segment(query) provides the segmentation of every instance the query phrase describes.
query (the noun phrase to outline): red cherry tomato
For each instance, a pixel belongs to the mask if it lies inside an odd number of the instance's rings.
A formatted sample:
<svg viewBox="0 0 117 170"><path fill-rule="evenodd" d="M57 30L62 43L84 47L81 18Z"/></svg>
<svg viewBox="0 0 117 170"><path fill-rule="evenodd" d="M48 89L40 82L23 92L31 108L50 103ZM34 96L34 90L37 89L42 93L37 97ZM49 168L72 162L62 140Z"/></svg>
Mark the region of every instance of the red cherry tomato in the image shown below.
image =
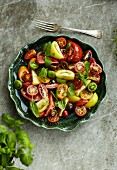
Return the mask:
<svg viewBox="0 0 117 170"><path fill-rule="evenodd" d="M89 101L85 99L86 100L82 99L80 100L75 103L75 107L78 106L84 105Z"/></svg>
<svg viewBox="0 0 117 170"><path fill-rule="evenodd" d="M44 98L47 96L48 96L48 91L45 85L43 84L39 84L38 88L39 92L39 93L43 99Z"/></svg>
<svg viewBox="0 0 117 170"><path fill-rule="evenodd" d="M75 79L71 82L74 84L75 88L75 90L80 89L83 85L82 81L80 79L74 78Z"/></svg>
<svg viewBox="0 0 117 170"><path fill-rule="evenodd" d="M23 89L22 87L21 92L22 96L23 96L30 101L32 100L32 96L28 95L24 87ZM38 94L34 96L33 95L33 100L36 101L37 101L41 100L41 96Z"/></svg>
<svg viewBox="0 0 117 170"><path fill-rule="evenodd" d="M57 112L54 116L50 115L49 114L47 118L49 122L54 123L59 121L60 117L58 113Z"/></svg>
<svg viewBox="0 0 117 170"><path fill-rule="evenodd" d="M26 90L27 94L31 96L34 96L38 94L38 90L37 86L33 85L29 85Z"/></svg>
<svg viewBox="0 0 117 170"><path fill-rule="evenodd" d="M49 98L49 106L46 111L44 115L44 116L48 116L51 110L55 108L53 97L51 93L50 92L48 96Z"/></svg>
<svg viewBox="0 0 117 170"><path fill-rule="evenodd" d="M36 52L33 48L32 50L30 50L25 54L24 59L25 60L29 60L34 57L36 56Z"/></svg>
<svg viewBox="0 0 117 170"><path fill-rule="evenodd" d="M85 71L85 67L83 62L78 62L74 65L74 69L76 73L80 73L78 72L83 73Z"/></svg>
<svg viewBox="0 0 117 170"><path fill-rule="evenodd" d="M64 48L65 47L67 43L65 38L64 37L60 37L56 39L56 41L58 44L60 48Z"/></svg>
<svg viewBox="0 0 117 170"><path fill-rule="evenodd" d="M68 115L68 111L66 110L64 110L62 114L63 117L67 117Z"/></svg>
<svg viewBox="0 0 117 170"><path fill-rule="evenodd" d="M23 87L27 87L33 83L30 82L23 82Z"/></svg>
<svg viewBox="0 0 117 170"><path fill-rule="evenodd" d="M68 56L67 60L70 62L77 62L82 59L83 55L81 47L77 44L71 41L68 41L68 44L70 42L71 43L70 48L70 50L68 50Z"/></svg>
<svg viewBox="0 0 117 170"><path fill-rule="evenodd" d="M29 73L25 73L22 78L23 80L23 81L27 82L31 82L32 80L32 75Z"/></svg>
<svg viewBox="0 0 117 170"><path fill-rule="evenodd" d="M89 61L91 65L91 63L96 63L96 59L95 61L94 57L90 57Z"/></svg>
<svg viewBox="0 0 117 170"><path fill-rule="evenodd" d="M90 72L92 72L94 74L100 74L102 71L102 69L100 65L96 63L91 63L90 68Z"/></svg>
<svg viewBox="0 0 117 170"><path fill-rule="evenodd" d="M76 105L75 110L76 115L81 117L82 116L86 115L87 114L87 110L85 106L77 106Z"/></svg>

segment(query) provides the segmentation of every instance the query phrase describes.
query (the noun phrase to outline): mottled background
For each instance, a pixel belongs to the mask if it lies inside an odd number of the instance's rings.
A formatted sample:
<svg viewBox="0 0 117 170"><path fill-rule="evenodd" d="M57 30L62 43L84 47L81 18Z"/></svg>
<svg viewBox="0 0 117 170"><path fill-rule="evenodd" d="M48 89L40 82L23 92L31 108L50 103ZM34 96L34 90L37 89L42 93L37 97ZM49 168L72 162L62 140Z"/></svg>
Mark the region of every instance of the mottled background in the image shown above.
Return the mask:
<svg viewBox="0 0 117 170"><path fill-rule="evenodd" d="M30 137L32 142L36 147L33 153L34 155L34 161L32 165L27 168L16 162L19 167L24 167L24 169L32 170L113 170L117 169L117 138L116 134L117 130L117 79L117 57L113 54L114 50L114 46L112 41L113 35L113 31L117 26L117 0L43 0L0 0L0 114L4 113L8 113L14 116L15 118L23 120L26 124L22 128L27 131ZM34 27L33 22L34 18L57 23L61 25L71 27L83 29L100 29L104 31L103 39L97 39L89 36L83 35L77 33L61 32L70 36L78 38L94 46L98 52L100 58L103 63L105 71L107 75L107 93L106 97L101 104L98 110L94 115L94 116L71 132L63 132L59 130L48 130L37 127L30 122L24 120L17 114L14 103L10 98L8 88L7 90L8 73L8 69L21 47L35 39L47 33Z"/></svg>

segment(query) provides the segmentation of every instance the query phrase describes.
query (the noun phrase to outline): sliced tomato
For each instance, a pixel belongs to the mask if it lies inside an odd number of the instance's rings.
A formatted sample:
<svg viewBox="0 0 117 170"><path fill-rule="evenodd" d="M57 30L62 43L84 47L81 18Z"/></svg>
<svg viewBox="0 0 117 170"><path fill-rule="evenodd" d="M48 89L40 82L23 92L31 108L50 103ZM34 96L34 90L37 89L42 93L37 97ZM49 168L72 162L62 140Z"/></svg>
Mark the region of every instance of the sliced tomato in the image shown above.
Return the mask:
<svg viewBox="0 0 117 170"><path fill-rule="evenodd" d="M94 57L90 57L89 59L90 65L92 63L96 63L96 61Z"/></svg>
<svg viewBox="0 0 117 170"><path fill-rule="evenodd" d="M45 58L41 53L40 51L37 55L36 63L37 62L39 64L44 64L45 62ZM58 64L59 62L57 61L59 60L52 57L49 57L50 61L51 59L52 64Z"/></svg>
<svg viewBox="0 0 117 170"><path fill-rule="evenodd" d="M68 85L66 84L59 84L57 88L57 97L60 99L64 99L66 97L68 90Z"/></svg>
<svg viewBox="0 0 117 170"><path fill-rule="evenodd" d="M70 45L70 49L68 51L68 56L67 60L70 62L77 62L82 59L83 55L82 48L77 44L71 41L68 41L68 43L72 44Z"/></svg>
<svg viewBox="0 0 117 170"><path fill-rule="evenodd" d="M30 63L35 62L36 62L36 58L31 58L28 64L28 70L31 70L30 65Z"/></svg>
<svg viewBox="0 0 117 170"><path fill-rule="evenodd" d="M58 87L58 84L56 83L52 84L47 84L46 87L48 89L54 89Z"/></svg>
<svg viewBox="0 0 117 170"><path fill-rule="evenodd" d="M85 106L77 106L76 105L75 110L76 115L81 117L82 116L86 115L87 114L87 110Z"/></svg>
<svg viewBox="0 0 117 170"><path fill-rule="evenodd" d="M48 91L45 85L43 84L39 84L38 89L39 91L39 95L40 94L42 98L44 98L48 96Z"/></svg>
<svg viewBox="0 0 117 170"><path fill-rule="evenodd" d="M80 89L83 85L83 83L80 79L74 78L75 79L71 82L74 84L75 88L75 90Z"/></svg>
<svg viewBox="0 0 117 170"><path fill-rule="evenodd" d="M45 113L44 111L40 113L39 112L39 117L43 117Z"/></svg>
<svg viewBox="0 0 117 170"><path fill-rule="evenodd" d="M24 87L23 89L22 87L21 92L22 96L23 96L30 101L32 100L32 96L28 95ZM36 101L37 101L41 100L41 96L38 94L34 96L33 95L33 100Z"/></svg>
<svg viewBox="0 0 117 170"><path fill-rule="evenodd" d="M85 67L83 62L77 62L74 66L74 70L76 73L80 73L78 72L83 73L85 71Z"/></svg>
<svg viewBox="0 0 117 170"><path fill-rule="evenodd" d="M67 110L64 110L62 114L62 117L67 117L69 115Z"/></svg>
<svg viewBox="0 0 117 170"><path fill-rule="evenodd" d="M98 74L94 74L90 73L89 75L89 79L95 81L97 83L101 82L100 81L100 75Z"/></svg>
<svg viewBox="0 0 117 170"><path fill-rule="evenodd" d="M31 82L32 80L32 74L28 73L25 73L22 78L23 80L23 81L27 82Z"/></svg>
<svg viewBox="0 0 117 170"><path fill-rule="evenodd" d="M23 77L25 73L29 73L29 71L26 66L21 66L18 71L18 76L21 81L24 82Z"/></svg>
<svg viewBox="0 0 117 170"><path fill-rule="evenodd" d="M66 46L67 42L65 38L64 37L60 37L56 39L56 41L58 44L60 48L64 48Z"/></svg>
<svg viewBox="0 0 117 170"><path fill-rule="evenodd" d="M33 85L29 85L26 90L27 94L31 96L34 96L38 94L38 90L37 86Z"/></svg>
<svg viewBox="0 0 117 170"><path fill-rule="evenodd" d="M31 82L23 82L23 87L27 87L33 83Z"/></svg>
<svg viewBox="0 0 117 170"><path fill-rule="evenodd" d="M47 120L52 123L58 122L60 118L59 114L57 112L54 116L50 115L52 114L48 115Z"/></svg>
<svg viewBox="0 0 117 170"><path fill-rule="evenodd" d="M50 78L47 77L43 79L38 76L38 80L42 83L46 84L50 82Z"/></svg>
<svg viewBox="0 0 117 170"><path fill-rule="evenodd" d="M46 111L45 112L44 116L48 116L51 110L55 108L53 97L51 93L50 92L48 96L49 98L49 105Z"/></svg>
<svg viewBox="0 0 117 170"><path fill-rule="evenodd" d="M94 74L100 74L102 71L102 69L100 65L96 63L91 63L90 68L90 72L92 72Z"/></svg>
<svg viewBox="0 0 117 170"><path fill-rule="evenodd" d="M25 53L24 60L29 60L34 57L36 56L36 51L33 49L29 50L26 54Z"/></svg>
<svg viewBox="0 0 117 170"><path fill-rule="evenodd" d="M86 89L85 89L81 91L80 95L81 99L87 100L91 98L93 95L94 94Z"/></svg>
<svg viewBox="0 0 117 170"><path fill-rule="evenodd" d="M85 99L82 99L80 100L75 103L75 108L76 106L80 106L84 105L89 101Z"/></svg>

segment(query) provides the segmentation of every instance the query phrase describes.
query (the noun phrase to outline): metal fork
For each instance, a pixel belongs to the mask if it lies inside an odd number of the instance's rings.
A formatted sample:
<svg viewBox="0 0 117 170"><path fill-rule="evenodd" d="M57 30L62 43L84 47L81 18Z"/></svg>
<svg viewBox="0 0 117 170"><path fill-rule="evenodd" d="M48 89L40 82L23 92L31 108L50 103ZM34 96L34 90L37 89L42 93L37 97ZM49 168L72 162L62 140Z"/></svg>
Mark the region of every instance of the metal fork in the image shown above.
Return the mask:
<svg viewBox="0 0 117 170"><path fill-rule="evenodd" d="M103 32L104 31L98 30L83 30L79 29L71 28L64 27L54 23L51 23L39 20L34 20L33 25L34 23L34 26L47 31L51 32L55 32L59 31L63 29L64 30L68 30L74 32L82 33L85 34L98 38L102 38Z"/></svg>

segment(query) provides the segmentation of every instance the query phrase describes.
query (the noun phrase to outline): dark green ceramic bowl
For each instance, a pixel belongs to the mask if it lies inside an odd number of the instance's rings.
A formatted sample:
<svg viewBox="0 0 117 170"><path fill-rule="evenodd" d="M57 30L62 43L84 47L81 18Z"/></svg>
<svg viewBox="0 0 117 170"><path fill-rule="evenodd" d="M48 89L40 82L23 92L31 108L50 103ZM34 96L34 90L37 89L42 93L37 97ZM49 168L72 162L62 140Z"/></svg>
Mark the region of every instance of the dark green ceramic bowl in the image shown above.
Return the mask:
<svg viewBox="0 0 117 170"><path fill-rule="evenodd" d="M99 105L105 96L106 92L106 83L105 85L106 78L104 70L103 71L101 74L101 80L99 84L98 85L97 93L99 97L98 103L92 108L89 110L87 115L83 117L79 117L73 112L69 113L69 116L65 118L61 118L59 122L52 124L48 122L46 118L37 118L28 110L27 103L26 99L21 95L20 91L15 89L14 84L14 80L19 78L17 76L18 69L19 69L21 65L25 65L25 62L23 61L23 57L28 50L33 49L35 49L37 53L38 52L42 49L42 47L46 42L55 40L58 37L62 36L66 38L66 39L70 39L77 43L82 47L83 51L90 50L92 51L93 55L93 56L96 60L98 64L100 64L103 69L103 66L101 62L95 49L90 45L80 41L80 40L66 36L60 35L50 35L48 36L46 35L33 42L26 45L20 50L16 58L9 68L9 75L8 88L10 92L10 95L15 104L18 114L22 117L29 120L39 127L43 127L49 129L59 129L65 131L73 130L73 129L81 123L89 119L96 111Z"/></svg>

